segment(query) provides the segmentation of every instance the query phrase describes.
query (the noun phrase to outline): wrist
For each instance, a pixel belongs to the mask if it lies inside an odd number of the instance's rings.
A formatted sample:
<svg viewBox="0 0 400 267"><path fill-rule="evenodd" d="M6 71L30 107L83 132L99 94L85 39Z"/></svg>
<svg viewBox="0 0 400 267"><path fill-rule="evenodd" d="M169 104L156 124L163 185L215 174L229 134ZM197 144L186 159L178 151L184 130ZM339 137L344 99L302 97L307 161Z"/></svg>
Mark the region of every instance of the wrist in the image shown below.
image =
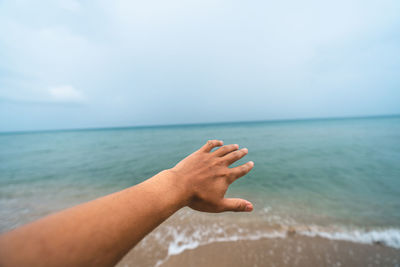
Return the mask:
<svg viewBox="0 0 400 267"><path fill-rule="evenodd" d="M175 205L176 205L177 210L186 206L190 203L191 197L189 190L185 186L185 181L184 183L185 178L173 169L167 169L156 175L159 176L167 191L166 193L172 198Z"/></svg>

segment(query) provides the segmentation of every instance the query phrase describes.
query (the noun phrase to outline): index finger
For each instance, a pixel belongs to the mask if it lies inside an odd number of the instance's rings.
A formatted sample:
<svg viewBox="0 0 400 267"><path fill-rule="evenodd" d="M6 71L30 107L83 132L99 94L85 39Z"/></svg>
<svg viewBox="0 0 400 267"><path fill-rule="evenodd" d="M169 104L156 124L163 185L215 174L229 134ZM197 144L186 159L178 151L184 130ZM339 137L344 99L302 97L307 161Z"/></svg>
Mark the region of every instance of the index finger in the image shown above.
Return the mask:
<svg viewBox="0 0 400 267"><path fill-rule="evenodd" d="M207 153L211 151L212 149L216 147L221 146L223 145L223 141L219 140L208 140L206 144L202 147L201 146L200 151L207 152Z"/></svg>

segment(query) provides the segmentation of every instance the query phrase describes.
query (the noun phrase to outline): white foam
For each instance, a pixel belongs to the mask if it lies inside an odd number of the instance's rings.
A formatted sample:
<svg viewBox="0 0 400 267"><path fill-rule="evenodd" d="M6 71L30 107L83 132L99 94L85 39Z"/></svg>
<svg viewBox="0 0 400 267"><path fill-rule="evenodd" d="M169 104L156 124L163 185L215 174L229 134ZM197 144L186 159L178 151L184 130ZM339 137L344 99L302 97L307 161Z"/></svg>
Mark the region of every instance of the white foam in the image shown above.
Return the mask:
<svg viewBox="0 0 400 267"><path fill-rule="evenodd" d="M374 244L379 243L393 248L400 249L400 229L377 229L368 231L359 229L353 230L344 230L344 228L333 227L303 226L294 227L284 226L279 230L273 230L265 231L242 228L236 225L231 226L229 229L217 224L207 226L201 225L191 229L187 229L178 227L166 226L166 233L157 236L160 243L168 244L168 250L167 257L157 262L155 266L158 267L168 260L171 256L179 254L187 250L191 250L203 245L218 242L226 242L242 240L258 240L266 238L285 238L289 229L295 229L296 234L311 237L320 237L333 240L340 240L366 244Z"/></svg>
<svg viewBox="0 0 400 267"><path fill-rule="evenodd" d="M265 215L266 214L270 212L272 208L268 206L267 206L263 208L262 211Z"/></svg>
<svg viewBox="0 0 400 267"><path fill-rule="evenodd" d="M357 243L368 244L373 244L380 243L392 248L400 249L400 229L385 229L368 231L362 230L338 231L334 232L330 232L322 231L318 229L312 229L304 231L298 231L299 234L312 237L319 236L327 239L348 241Z"/></svg>
<svg viewBox="0 0 400 267"><path fill-rule="evenodd" d="M213 225L213 227L206 229L201 227L188 235L188 231L182 230L184 231L179 232L174 228L169 228L169 234L173 236L172 240L168 246L168 252L167 257L163 259L158 261L155 266L157 267L161 265L168 260L170 256L179 254L187 250L194 249L200 246L218 242L226 242L242 240L258 240L264 238L282 238L286 237L286 233L277 231L267 232L257 232L250 234L246 231L244 229L238 228L237 231L238 234L229 235L220 227Z"/></svg>

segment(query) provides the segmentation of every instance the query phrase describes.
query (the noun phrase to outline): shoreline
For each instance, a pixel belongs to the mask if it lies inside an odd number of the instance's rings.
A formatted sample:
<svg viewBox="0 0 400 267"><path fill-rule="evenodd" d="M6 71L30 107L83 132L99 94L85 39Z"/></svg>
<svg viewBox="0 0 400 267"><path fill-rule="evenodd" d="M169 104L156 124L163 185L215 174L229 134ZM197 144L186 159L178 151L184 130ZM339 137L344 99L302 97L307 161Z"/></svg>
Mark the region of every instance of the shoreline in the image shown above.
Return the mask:
<svg viewBox="0 0 400 267"><path fill-rule="evenodd" d="M310 237L296 235L283 238L264 238L257 240L246 240L215 242L208 244L199 246L193 249L188 249L179 254L169 256L161 263L157 266L167 267L178 266L214 267L265 266L370 266L400 266L400 250L377 244L361 244L348 241L332 240L320 237Z"/></svg>
<svg viewBox="0 0 400 267"><path fill-rule="evenodd" d="M400 266L400 228L363 228L332 226L324 226L297 224L293 222L286 224L277 222L285 219L268 221L262 220L261 214L254 218L243 218L234 213L217 216L210 214L197 214L188 209L183 209L158 228L143 240L123 258L117 266L153 266L157 267L168 266L221 267L258 266L336 266L358 266L379 265L374 262L381 262L383 266ZM275 218L268 210L268 217Z"/></svg>
<svg viewBox="0 0 400 267"><path fill-rule="evenodd" d="M192 241L187 243L183 235L165 235L166 232L161 231L144 239L122 259L118 266L144 266L167 267L171 266L220 267L259 266L381 266L400 266L400 248L388 246L381 241L365 242L356 241L351 239L337 239L322 235L308 235L291 227L281 232L271 232L267 235L257 236L236 236L232 233L220 238L215 236L203 241L193 239L192 234L196 236L196 232L186 235Z"/></svg>

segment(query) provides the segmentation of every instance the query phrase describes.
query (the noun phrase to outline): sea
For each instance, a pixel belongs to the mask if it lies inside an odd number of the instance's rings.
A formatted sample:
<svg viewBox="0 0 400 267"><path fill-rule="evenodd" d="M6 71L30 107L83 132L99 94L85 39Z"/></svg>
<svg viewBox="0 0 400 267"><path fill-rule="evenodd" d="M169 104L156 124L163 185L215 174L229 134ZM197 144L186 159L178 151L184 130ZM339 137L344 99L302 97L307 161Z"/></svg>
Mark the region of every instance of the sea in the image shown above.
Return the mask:
<svg viewBox="0 0 400 267"><path fill-rule="evenodd" d="M301 235L366 244L378 244L400 250L400 116L381 117L266 121L160 126L0 133L0 232L7 231L52 213L137 184L174 165L200 147L209 139L221 139L226 144L236 144L249 150L248 155L233 166L252 160L256 164L251 172L231 185L227 193L227 197L239 197L247 199L254 204L254 212L248 213L205 214L185 208L176 213L140 243L139 247L158 267L167 258L202 245L214 242L242 240L255 240L261 238L285 238L291 231Z"/></svg>

